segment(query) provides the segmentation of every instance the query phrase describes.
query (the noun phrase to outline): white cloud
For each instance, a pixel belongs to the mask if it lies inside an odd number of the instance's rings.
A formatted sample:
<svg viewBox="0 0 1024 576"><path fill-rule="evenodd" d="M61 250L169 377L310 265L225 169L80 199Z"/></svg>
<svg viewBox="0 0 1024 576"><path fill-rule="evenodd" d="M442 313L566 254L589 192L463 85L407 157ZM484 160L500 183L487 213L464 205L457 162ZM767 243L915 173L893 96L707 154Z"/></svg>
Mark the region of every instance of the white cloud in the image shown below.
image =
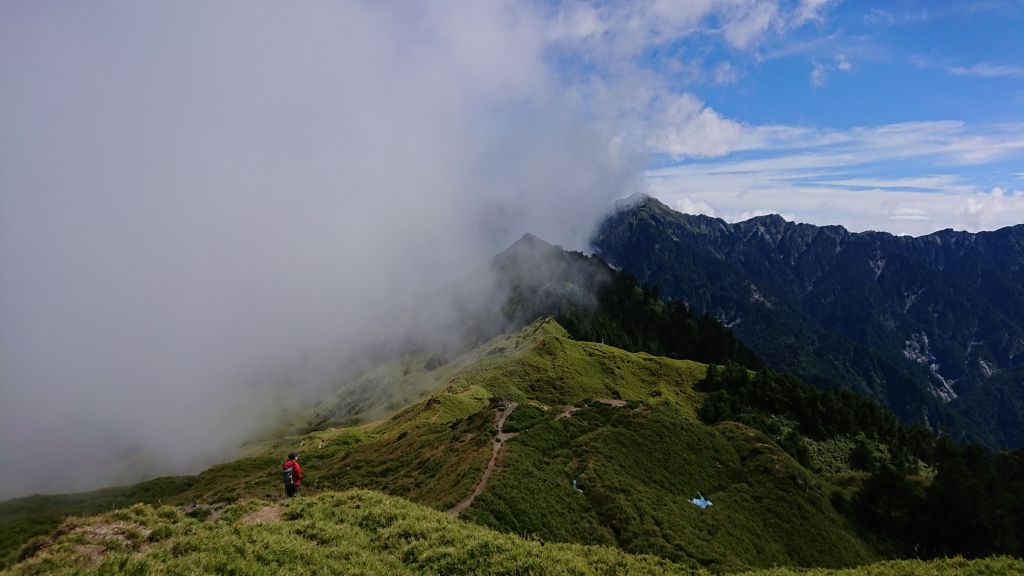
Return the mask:
<svg viewBox="0 0 1024 576"><path fill-rule="evenodd" d="M745 49L757 44L777 17L778 9L775 0L641 0L633 2L573 2L555 3L550 20L554 25L548 33L552 40L585 48L588 59L618 66L628 62L648 48L672 42L698 32L712 32L711 21L717 22L726 41L736 48Z"/></svg>
<svg viewBox="0 0 1024 576"><path fill-rule="evenodd" d="M422 3L316 2L294 11L274 2L153 3L96 0L90 4L30 3L0 22L0 125L0 458L18 458L33 474L0 476L0 498L31 491L64 491L132 481L147 474L189 473L232 455L251 433L273 429L285 410L337 386L341 363L365 353L370 344L444 339L487 283L479 267L526 230L567 246L582 247L607 205L633 183L639 165L610 130L579 113L546 57L551 39L599 35L601 25L585 10L559 23L528 3L459 1Z"/></svg>
<svg viewBox="0 0 1024 576"><path fill-rule="evenodd" d="M853 188L871 188L884 190L888 189L901 190L931 190L936 191L958 189L963 190L963 183L960 177L952 175L934 175L930 176L889 178L852 178L822 179L817 183L824 185Z"/></svg>
<svg viewBox="0 0 1024 576"><path fill-rule="evenodd" d="M780 25L778 5L774 1L758 0L743 0L738 2L726 12L729 17L723 27L723 35L730 44L739 49L747 49L759 41L770 27Z"/></svg>
<svg viewBox="0 0 1024 576"><path fill-rule="evenodd" d="M734 67L727 61L723 61L716 66L712 75L712 82L717 85L726 85L734 83L738 79L738 75Z"/></svg>
<svg viewBox="0 0 1024 576"><path fill-rule="evenodd" d="M80 488L104 479L73 472L63 461L79 451L64 436L107 447L113 459L126 439L161 463L160 470L132 467L133 474L183 472L224 457L261 421L261 394L245 392L249 383L306 354L326 365L374 337L438 334L430 328L459 314L452 295L478 279L470 269L526 230L571 247L581 245L612 198L635 186L646 154L653 150L679 158L710 158L804 136L817 142L833 135L787 127L747 127L705 105L643 59L650 50L692 36L748 55L771 36L789 31L794 18L815 18L820 7L764 0L676 0L531 2L446 0L415 4L363 1L313 3L302 10L288 10L270 1L251 0L241 12L234 3L139 3L99 0L93 3L30 3L13 18L0 19L0 102L0 262L3 290L0 338L0 456L19 446L55 484L43 487L26 478L0 483L0 490ZM704 70L703 53L680 63L719 85L734 82L738 73L728 61ZM294 390L326 386L330 370L318 368ZM138 397L166 408L157 416L135 409ZM118 472L98 457L91 465L96 474ZM229 418L239 398L251 409L245 417ZM712 210L695 196L691 207ZM85 419L84 429L61 426Z"/></svg>
<svg viewBox="0 0 1024 576"><path fill-rule="evenodd" d="M691 94L686 93L666 98L655 113L651 122L655 126L647 140L648 147L653 151L668 154L677 159L686 158L703 158L721 156L729 153L741 142L744 128L738 123L723 117Z"/></svg>
<svg viewBox="0 0 1024 576"><path fill-rule="evenodd" d="M698 200L695 200L689 197L684 197L676 200L674 206L677 211L688 214L704 214L710 216L715 216L715 212L712 206L706 202Z"/></svg>
<svg viewBox="0 0 1024 576"><path fill-rule="evenodd" d="M796 217L794 214L785 212L782 210L771 208L758 208L737 213L727 220L733 222L742 221L761 216L777 214L781 216L786 220L791 221L795 221Z"/></svg>
<svg viewBox="0 0 1024 576"><path fill-rule="evenodd" d="M1024 77L1024 67L1014 64L995 64L988 62L980 62L969 66L955 65L948 60L938 59L917 54L909 57L908 61L917 68L929 70L938 70L956 76L960 76L991 79L991 78Z"/></svg>
<svg viewBox="0 0 1024 576"><path fill-rule="evenodd" d="M737 149L759 149L776 152L773 162L810 167L863 164L904 158L929 157L956 165L982 164L996 161L1024 153L1024 133L1020 124L996 125L971 129L965 123L957 121L932 121L928 122L909 122L877 126L857 127L845 130L833 130L778 126L746 127L742 143ZM785 150L798 151L798 154L779 154ZM750 163L762 162L750 159Z"/></svg>
<svg viewBox="0 0 1024 576"><path fill-rule="evenodd" d="M880 25L893 25L896 21L896 16L888 11L877 8L872 8L864 17L864 21L869 24Z"/></svg>
<svg viewBox="0 0 1024 576"><path fill-rule="evenodd" d="M720 8L722 2L714 0L653 0L645 14L650 27L659 31L663 38L687 32L708 14Z"/></svg>
<svg viewBox="0 0 1024 576"><path fill-rule="evenodd" d="M901 222L899 221L927 222L930 218L928 209L918 207L896 206L891 203L882 203L882 209L880 213L885 217L892 221Z"/></svg>
<svg viewBox="0 0 1024 576"><path fill-rule="evenodd" d="M548 22L546 36L549 42L571 42L599 36L609 30L609 23L603 19L601 14L593 6L583 3L574 3L557 12Z"/></svg>
<svg viewBox="0 0 1024 576"><path fill-rule="evenodd" d="M812 59L812 69L809 78L810 84L816 88L822 88L827 82L831 72L835 71L847 73L853 71L853 65L845 54L838 54L832 63L824 64L815 59Z"/></svg>
<svg viewBox="0 0 1024 576"><path fill-rule="evenodd" d="M862 18L866 24L890 26L897 24L920 22L928 20L931 16L927 9L913 10L907 10L896 13L877 8L873 8Z"/></svg>
<svg viewBox="0 0 1024 576"><path fill-rule="evenodd" d="M797 8L794 20L796 26L812 21L822 21L824 18L822 13L828 5L833 3L833 0L800 0L800 4Z"/></svg>
<svg viewBox="0 0 1024 576"><path fill-rule="evenodd" d="M998 187L992 189L987 193L978 193L965 197L957 211L960 218L970 229L990 229L997 226L1012 224L1024 223L1024 191L1009 192L1002 188Z"/></svg>
<svg viewBox="0 0 1024 576"><path fill-rule="evenodd" d="M812 63L812 69L809 78L810 83L813 87L818 88L823 87L827 81L828 75L825 66L824 66L815 60Z"/></svg>
<svg viewBox="0 0 1024 576"><path fill-rule="evenodd" d="M787 220L819 224L840 224L853 231L882 230L898 234L922 235L946 228L974 231L994 229L1024 222L1024 192L1004 193L983 192L969 186L959 185L948 191L926 191L842 188L816 185L807 174L723 173L704 167L693 167L673 174L657 171L649 173L647 182L649 192L671 206L686 198L689 205L707 204L715 207L715 214L729 221L737 221L767 213L782 213Z"/></svg>
<svg viewBox="0 0 1024 576"><path fill-rule="evenodd" d="M856 127L844 130L782 125L752 126L724 117L691 94L684 94L655 101L647 115L651 120L644 141L650 151L668 154L680 159L712 159L739 152L757 153L743 158L721 161L708 160L725 169L757 172L774 169L813 170L839 166L849 167L914 158L927 158L950 165L973 165L989 163L1024 154L1024 124L1008 124L972 128L959 121L908 122L876 126Z"/></svg>
<svg viewBox="0 0 1024 576"><path fill-rule="evenodd" d="M947 67L946 70L951 74L959 76L969 76L983 78L1018 77L1024 76L1024 67L1012 65L1000 65L982 62L968 67L959 66Z"/></svg>
<svg viewBox="0 0 1024 576"><path fill-rule="evenodd" d="M798 220L821 224L840 223L854 230L879 229L897 233L922 234L945 228L981 230L1024 222L1024 193L984 189L960 175L946 173L950 166L984 163L1024 156L1024 139L1017 124L972 128L959 121L907 123L840 130L822 130L804 127L739 125L742 134L733 147L733 154L711 159L692 158L674 166L648 171L646 181L649 191L670 205L681 201L691 206L702 202L714 207L717 215L733 221L750 215L756 206L773 208ZM878 176L881 166L890 171L894 162L900 165L901 176Z"/></svg>

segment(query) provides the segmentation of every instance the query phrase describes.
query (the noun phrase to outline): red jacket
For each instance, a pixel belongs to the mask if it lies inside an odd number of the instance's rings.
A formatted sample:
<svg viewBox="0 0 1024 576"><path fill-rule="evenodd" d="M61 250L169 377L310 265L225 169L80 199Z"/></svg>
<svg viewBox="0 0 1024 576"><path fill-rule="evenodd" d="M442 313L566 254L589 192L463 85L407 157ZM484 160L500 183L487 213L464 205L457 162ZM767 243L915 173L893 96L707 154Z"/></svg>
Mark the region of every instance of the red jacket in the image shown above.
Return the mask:
<svg viewBox="0 0 1024 576"><path fill-rule="evenodd" d="M285 461L282 465L282 470L289 468L293 468L293 479L296 486L301 486L302 473L301 468L298 462L290 459Z"/></svg>

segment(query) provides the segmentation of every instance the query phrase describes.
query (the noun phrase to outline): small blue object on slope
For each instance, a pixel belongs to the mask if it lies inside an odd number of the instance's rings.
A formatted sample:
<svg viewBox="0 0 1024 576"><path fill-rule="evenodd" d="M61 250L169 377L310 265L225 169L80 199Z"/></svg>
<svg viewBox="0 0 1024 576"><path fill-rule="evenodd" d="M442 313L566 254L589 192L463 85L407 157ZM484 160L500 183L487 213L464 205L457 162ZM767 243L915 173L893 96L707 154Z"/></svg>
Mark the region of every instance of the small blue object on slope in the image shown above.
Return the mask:
<svg viewBox="0 0 1024 576"><path fill-rule="evenodd" d="M690 502L695 505L701 508L701 509L705 509L713 505L711 501L705 498L698 492L698 498L691 499Z"/></svg>
<svg viewBox="0 0 1024 576"><path fill-rule="evenodd" d="M577 480L575 479L572 480L572 485L574 489L575 490L582 493L582 490L577 487Z"/></svg>

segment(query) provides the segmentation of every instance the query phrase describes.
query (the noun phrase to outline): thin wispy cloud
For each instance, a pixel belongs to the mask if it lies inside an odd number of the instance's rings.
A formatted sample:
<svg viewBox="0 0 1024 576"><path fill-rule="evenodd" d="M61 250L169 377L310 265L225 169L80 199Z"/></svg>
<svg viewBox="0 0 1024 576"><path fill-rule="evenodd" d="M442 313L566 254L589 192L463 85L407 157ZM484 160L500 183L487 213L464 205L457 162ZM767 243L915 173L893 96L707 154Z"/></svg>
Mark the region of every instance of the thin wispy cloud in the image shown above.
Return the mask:
<svg viewBox="0 0 1024 576"><path fill-rule="evenodd" d="M795 25L801 25L808 22L818 21L819 22L824 19L824 12L829 5L838 3L838 0L800 0L795 16L794 21Z"/></svg>
<svg viewBox="0 0 1024 576"><path fill-rule="evenodd" d="M811 61L812 67L809 78L810 84L815 88L822 88L828 81L831 74L836 72L843 73L850 73L853 69L853 64L845 54L837 54L831 62L823 63L815 59Z"/></svg>
<svg viewBox="0 0 1024 576"><path fill-rule="evenodd" d="M811 85L817 88L819 88L825 85L828 79L828 73L823 65L816 61L812 61L812 69L809 78Z"/></svg>
<svg viewBox="0 0 1024 576"><path fill-rule="evenodd" d="M773 27L778 27L781 23L778 4L774 2L759 0L746 4L738 4L736 8L727 9L726 13L731 14L722 29L723 37L733 46L740 49L745 49L751 47L768 31Z"/></svg>
<svg viewBox="0 0 1024 576"><path fill-rule="evenodd" d="M924 22L933 16L927 9L893 11L875 7L869 10L863 17L863 21L868 24L874 26L891 26L899 24Z"/></svg>
<svg viewBox="0 0 1024 576"><path fill-rule="evenodd" d="M929 57L918 54L910 56L908 60L917 69L941 71L953 76L987 79L994 78L1015 78L1024 77L1024 66L1009 64L997 64L989 62L980 62L970 65L953 64L947 59L941 59L933 57Z"/></svg>
<svg viewBox="0 0 1024 576"><path fill-rule="evenodd" d="M953 75L962 76L970 76L982 78L1023 77L1024 77L1024 67L1011 65L1000 65L982 62L966 67L961 66L947 67L946 71Z"/></svg>
<svg viewBox="0 0 1024 576"><path fill-rule="evenodd" d="M959 122L902 123L845 130L744 126L743 146L714 160L693 160L647 172L647 182L652 192L669 203L712 213L728 219L741 219L753 209L789 214L801 221L842 224L854 230L880 229L910 234L922 234L945 228L978 230L1024 222L1024 192L997 187L986 189L963 176L942 171L958 165L972 165L1024 157L1024 141L1017 125L973 128ZM897 164L904 172L916 170L924 173L914 176L883 176Z"/></svg>
<svg viewBox="0 0 1024 576"><path fill-rule="evenodd" d="M735 83L738 79L739 75L735 68L729 62L725 61L718 64L714 69L712 76L712 83L718 85L727 85Z"/></svg>
<svg viewBox="0 0 1024 576"><path fill-rule="evenodd" d="M920 235L947 228L976 231L1024 223L1024 190L980 189L964 184L932 189L915 189L898 185L882 187L842 186L830 181L816 182L817 173L781 171L770 173L731 172L699 166L690 166L672 173L651 172L647 183L653 194L681 210L693 213L704 213L735 221L746 219L751 214L780 213L792 221L842 225L853 231L880 230L901 234Z"/></svg>
<svg viewBox="0 0 1024 576"><path fill-rule="evenodd" d="M876 190L935 191L955 191L968 192L973 191L972 187L964 182L963 178L956 175L947 174L915 177L871 178L839 178L835 179L823 178L816 180L817 184L842 188Z"/></svg>

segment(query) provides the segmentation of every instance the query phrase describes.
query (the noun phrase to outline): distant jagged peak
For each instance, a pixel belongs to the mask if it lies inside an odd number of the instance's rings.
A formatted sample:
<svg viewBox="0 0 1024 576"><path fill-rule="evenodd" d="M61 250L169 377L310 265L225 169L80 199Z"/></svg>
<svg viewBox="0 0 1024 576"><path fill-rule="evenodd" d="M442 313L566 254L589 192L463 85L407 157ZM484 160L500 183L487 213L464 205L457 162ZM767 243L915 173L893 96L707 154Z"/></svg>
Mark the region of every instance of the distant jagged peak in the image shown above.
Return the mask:
<svg viewBox="0 0 1024 576"><path fill-rule="evenodd" d="M951 247L955 247L959 245L970 244L975 243L978 234L965 231L957 230L951 228L947 228L932 233L924 237L940 245L947 245Z"/></svg>
<svg viewBox="0 0 1024 576"><path fill-rule="evenodd" d="M531 233L525 233L513 244L493 258L496 263L504 263L517 262L520 267L527 261L547 260L563 251L560 248Z"/></svg>
<svg viewBox="0 0 1024 576"><path fill-rule="evenodd" d="M545 249L550 248L555 248L552 244L541 238L529 232L526 232L514 243L510 246L509 250L516 249L522 249L526 248L533 249L541 248Z"/></svg>
<svg viewBox="0 0 1024 576"><path fill-rule="evenodd" d="M737 224L751 224L760 225L768 227L782 227L789 223L784 217L777 213L769 213L771 214L758 215Z"/></svg>
<svg viewBox="0 0 1024 576"><path fill-rule="evenodd" d="M728 225L724 220L703 214L685 214L673 209L656 198L644 193L635 193L627 198L617 201L613 212L609 217L625 216L632 220L637 219L651 222L658 226L668 223L679 225L698 234L717 234L728 233Z"/></svg>
<svg viewBox="0 0 1024 576"><path fill-rule="evenodd" d="M729 222L719 217L702 214L692 214L679 211L647 193L637 192L615 202L613 213L628 212L658 217L662 216L669 217L696 232L749 231L759 227L771 236L796 229L803 235L823 232L845 238L850 237L893 239L902 242L922 241L949 247L962 247L969 246L985 237L1011 236L1024 238L1024 223L1005 227L994 230L971 231L948 228L925 234L915 236L879 230L868 230L854 232L839 224L817 224L788 219L777 213L761 214L739 221Z"/></svg>
<svg viewBox="0 0 1024 576"><path fill-rule="evenodd" d="M625 198L615 201L615 211L622 211L643 208L649 208L662 211L675 212L669 207L656 198L643 192L636 192Z"/></svg>
<svg viewBox="0 0 1024 576"><path fill-rule="evenodd" d="M650 201L656 201L656 199L649 195L643 192L635 192L628 196L615 201L616 208L629 208L642 203Z"/></svg>
<svg viewBox="0 0 1024 576"><path fill-rule="evenodd" d="M753 235L761 235L767 240L773 243L777 243L783 236L786 232L788 226L795 225L776 213L761 215L755 216L747 220L733 224L733 228L741 231L747 239Z"/></svg>
<svg viewBox="0 0 1024 576"><path fill-rule="evenodd" d="M571 276L586 274L589 280L596 281L600 275L601 279L611 271L603 261L592 260L582 253L569 251L558 245L554 245L531 233L527 233L509 247L494 257L493 264L505 273L510 274L521 282L543 285L561 277L571 270L575 271Z"/></svg>

